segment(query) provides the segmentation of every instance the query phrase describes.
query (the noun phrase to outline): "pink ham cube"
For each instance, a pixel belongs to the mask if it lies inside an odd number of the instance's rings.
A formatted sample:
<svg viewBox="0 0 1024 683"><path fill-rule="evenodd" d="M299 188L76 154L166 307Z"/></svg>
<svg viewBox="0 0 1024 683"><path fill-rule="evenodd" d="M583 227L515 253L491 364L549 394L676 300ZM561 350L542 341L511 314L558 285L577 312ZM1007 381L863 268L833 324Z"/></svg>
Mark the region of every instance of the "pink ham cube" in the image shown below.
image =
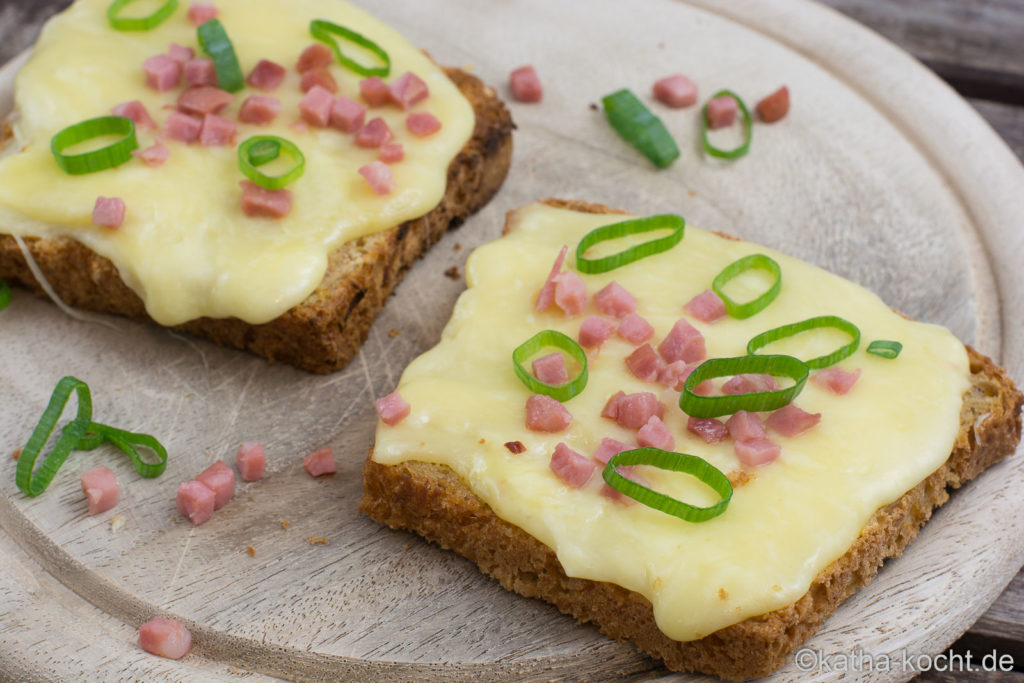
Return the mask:
<svg viewBox="0 0 1024 683"><path fill-rule="evenodd" d="M684 310L693 317L707 323L712 323L717 321L726 316L726 308L724 302L714 291L708 289L697 295L686 304L684 306Z"/></svg>
<svg viewBox="0 0 1024 683"><path fill-rule="evenodd" d="M390 85L390 100L402 109L407 110L429 97L429 90L427 85L422 79L412 72L406 72L393 81Z"/></svg>
<svg viewBox="0 0 1024 683"><path fill-rule="evenodd" d="M317 86L324 88L333 94L338 91L338 84L325 67L318 67L306 71L301 75L300 88L301 92L308 92L312 87Z"/></svg>
<svg viewBox="0 0 1024 683"><path fill-rule="evenodd" d="M657 415L652 415L644 425L638 430L637 437L638 444L643 447L651 447L669 451L675 450L675 440L668 428Z"/></svg>
<svg viewBox="0 0 1024 683"><path fill-rule="evenodd" d="M133 121L137 129L150 130L156 130L156 124L141 101L134 100L117 105L111 109L111 114L128 118Z"/></svg>
<svg viewBox="0 0 1024 683"><path fill-rule="evenodd" d="M402 161L404 158L404 149L401 144L391 143L381 145L380 152L380 161L387 164L396 163Z"/></svg>
<svg viewBox="0 0 1024 683"><path fill-rule="evenodd" d="M749 466L757 466L770 463L777 459L781 452L781 447L765 438L758 438L734 443L734 453L742 464Z"/></svg>
<svg viewBox="0 0 1024 683"><path fill-rule="evenodd" d="M109 468L99 465L83 473L80 477L81 486L88 502L88 514L93 515L103 512L112 508L118 503L120 490L114 474Z"/></svg>
<svg viewBox="0 0 1024 683"><path fill-rule="evenodd" d="M378 76L373 76L360 82L360 94L367 103L372 107L382 106L391 102L392 95L390 87Z"/></svg>
<svg viewBox="0 0 1024 683"><path fill-rule="evenodd" d="M380 116L372 119L356 133L355 142L357 146L368 148L378 148L392 139L392 133L386 122Z"/></svg>
<svg viewBox="0 0 1024 683"><path fill-rule="evenodd" d="M313 477L317 477L327 474L334 474L337 470L336 465L332 450L330 446L326 446L307 455L303 460L304 469Z"/></svg>
<svg viewBox="0 0 1024 683"><path fill-rule="evenodd" d="M301 74L311 69L321 67L325 67L333 62L335 57L330 48L321 43L314 43L303 50L296 65L296 71Z"/></svg>
<svg viewBox="0 0 1024 683"><path fill-rule="evenodd" d="M617 399L614 418L619 425L627 429L640 429L650 420L651 416L664 417L665 405L659 401L656 395L650 392L639 392L631 394L625 394Z"/></svg>
<svg viewBox="0 0 1024 683"><path fill-rule="evenodd" d="M676 391L681 391L686 378L696 366L691 366L682 361L675 361L668 364L663 364L656 379L661 384Z"/></svg>
<svg viewBox="0 0 1024 683"><path fill-rule="evenodd" d="M629 313L623 317L617 329L617 333L620 337L633 344L637 345L647 341L654 335L654 328L643 318L635 313ZM667 358L665 360L677 360Z"/></svg>
<svg viewBox="0 0 1024 683"><path fill-rule="evenodd" d="M608 398L600 416L614 420L618 420L619 401L625 397L625 393L620 390Z"/></svg>
<svg viewBox="0 0 1024 683"><path fill-rule="evenodd" d="M557 306L569 317L574 317L582 314L586 303L587 293L585 283L574 271L566 271L554 277L555 287L554 300Z"/></svg>
<svg viewBox="0 0 1024 683"><path fill-rule="evenodd" d="M811 381L833 393L839 395L845 395L855 384L861 373L859 368L852 372L849 372L838 367L830 367L818 371L811 376Z"/></svg>
<svg viewBox="0 0 1024 683"><path fill-rule="evenodd" d="M380 161L374 161L359 168L358 171L367 181L374 192L378 195L385 195L389 194L394 190L396 186L392 170L384 163Z"/></svg>
<svg viewBox="0 0 1024 683"><path fill-rule="evenodd" d="M542 357L532 362L533 375L542 382L553 385L559 385L567 383L569 380L568 372L563 354L556 352Z"/></svg>
<svg viewBox="0 0 1024 683"><path fill-rule="evenodd" d="M560 442L556 446L550 461L550 469L564 482L574 488L580 488L586 484L594 473L596 465L593 461Z"/></svg>
<svg viewBox="0 0 1024 683"><path fill-rule="evenodd" d="M181 112L175 111L170 114L166 120L164 126L164 134L167 138L187 143L195 142L199 137L202 126L202 120L196 117Z"/></svg>
<svg viewBox="0 0 1024 683"><path fill-rule="evenodd" d="M182 64L169 56L161 54L148 58L143 65L147 85L159 92L168 91L178 86L182 73Z"/></svg>
<svg viewBox="0 0 1024 683"><path fill-rule="evenodd" d="M147 652L163 657L173 659L179 659L189 652L192 642L191 635L185 626L176 620L167 618L158 617L141 625L139 629L138 641L141 648Z"/></svg>
<svg viewBox="0 0 1024 683"><path fill-rule="evenodd" d="M269 190L247 180L242 180L239 185L243 188L241 200L241 207L246 215L252 217L283 218L290 213L292 202L292 193L286 189Z"/></svg>
<svg viewBox="0 0 1024 683"><path fill-rule="evenodd" d="M763 423L757 414L743 410L739 410L726 421L726 426L732 439L736 442L748 441L754 439L758 439L766 437L766 431Z"/></svg>
<svg viewBox="0 0 1024 683"><path fill-rule="evenodd" d="M532 431L546 432L551 433L563 431L571 424L573 418L571 414L562 403L551 397L541 394L535 394L530 396L526 403L526 413L525 426Z"/></svg>
<svg viewBox="0 0 1024 683"><path fill-rule="evenodd" d="M536 103L541 101L543 96L543 88L534 67L529 65L515 69L510 73L509 82L509 87L512 95L517 101L527 103Z"/></svg>
<svg viewBox="0 0 1024 683"><path fill-rule="evenodd" d="M319 86L313 86L305 95L299 103L299 109L303 120L311 126L323 127L328 124L330 117L330 112L334 99L331 92Z"/></svg>
<svg viewBox="0 0 1024 683"><path fill-rule="evenodd" d="M637 304L635 297L619 284L613 281L594 295L594 302L599 311L614 318L621 318L631 313L635 312Z"/></svg>
<svg viewBox="0 0 1024 683"><path fill-rule="evenodd" d="M584 320L579 330L578 339L581 346L585 348L592 348L601 346L614 332L616 328L616 324L606 319L596 315L591 315Z"/></svg>
<svg viewBox="0 0 1024 683"><path fill-rule="evenodd" d="M272 122L276 117L279 112L281 105L280 101L273 97L261 95L251 95L244 100L241 106L238 117L240 122L258 125L266 125Z"/></svg>
<svg viewBox="0 0 1024 683"><path fill-rule="evenodd" d="M214 4L210 2L192 2L189 8L187 15L188 19L193 25L198 26L218 16L219 12Z"/></svg>
<svg viewBox="0 0 1024 683"><path fill-rule="evenodd" d="M770 414L766 422L767 427L784 436L793 437L815 426L821 419L821 413L811 414L791 403Z"/></svg>
<svg viewBox="0 0 1024 683"><path fill-rule="evenodd" d="M194 58L195 54L194 50L189 47L185 47L175 43L171 43L167 53L170 58L177 62L183 67L186 62Z"/></svg>
<svg viewBox="0 0 1024 683"><path fill-rule="evenodd" d="M331 126L345 133L356 133L364 126L366 106L342 95L333 102L330 112L329 120Z"/></svg>
<svg viewBox="0 0 1024 683"><path fill-rule="evenodd" d="M219 460L199 474L195 480L203 484L213 491L215 496L214 505L214 510L220 509L234 496L234 471L222 461Z"/></svg>
<svg viewBox="0 0 1024 683"><path fill-rule="evenodd" d="M682 74L674 74L654 82L652 95L659 101L672 108L681 108L691 106L697 102L698 94L697 86L686 76Z"/></svg>
<svg viewBox="0 0 1024 683"><path fill-rule="evenodd" d="M726 424L714 418L703 418L689 417L687 424L687 430L702 439L705 443L712 444L719 443L727 438L729 431Z"/></svg>
<svg viewBox="0 0 1024 683"><path fill-rule="evenodd" d="M442 127L441 122L432 114L428 112L416 112L408 115L406 119L406 127L415 137L427 137L439 131Z"/></svg>
<svg viewBox="0 0 1024 683"><path fill-rule="evenodd" d="M236 125L231 121L214 114L205 114L199 137L200 144L208 146L232 145L236 132Z"/></svg>
<svg viewBox="0 0 1024 683"><path fill-rule="evenodd" d="M197 116L203 116L210 113L218 113L234 100L234 95L216 87L207 85L189 87L178 96L177 105L179 110L185 113Z"/></svg>
<svg viewBox="0 0 1024 683"><path fill-rule="evenodd" d="M116 230L122 226L125 217L126 207L123 199L115 197L109 198L100 196L96 199L93 210L92 217L93 224L99 227L103 227Z"/></svg>
<svg viewBox="0 0 1024 683"><path fill-rule="evenodd" d="M170 150L158 137L155 144L147 148L140 150L132 150L132 155L139 159L148 166L153 167L159 166L166 162L170 155Z"/></svg>
<svg viewBox="0 0 1024 683"><path fill-rule="evenodd" d="M779 385L773 376L766 374L741 374L733 377L723 384L721 390L722 394L729 395L775 391L779 389Z"/></svg>
<svg viewBox="0 0 1024 683"><path fill-rule="evenodd" d="M652 382L657 381L660 373L664 366L664 363L652 347L648 343L644 343L625 358L625 363L627 367L633 375L642 380Z"/></svg>
<svg viewBox="0 0 1024 683"><path fill-rule="evenodd" d="M672 362L680 360L690 363L704 360L706 356L705 341L702 334L685 319L679 319L664 340L658 345L658 351L667 362Z"/></svg>
<svg viewBox="0 0 1024 683"><path fill-rule="evenodd" d="M273 91L279 86L286 76L286 69L281 65L269 60L261 59L257 63L246 79L246 83L252 87L265 92Z"/></svg>
<svg viewBox="0 0 1024 683"><path fill-rule="evenodd" d="M709 100L706 106L706 117L709 128L716 129L732 125L735 120L738 109L736 100L732 97L727 95L723 95Z"/></svg>
<svg viewBox="0 0 1024 683"><path fill-rule="evenodd" d="M264 446L258 442L244 442L240 446L236 454L236 465L239 471L240 477L243 481L250 482L262 479L265 473L266 461Z"/></svg>
<svg viewBox="0 0 1024 683"><path fill-rule="evenodd" d="M195 525L200 525L210 519L214 510L216 495L214 491L204 484L196 480L192 480L180 484L177 491L176 502L178 512L189 520Z"/></svg>
<svg viewBox="0 0 1024 683"><path fill-rule="evenodd" d="M389 426L394 426L398 424L410 414L411 410L411 405L403 399L397 390L375 401L377 411L382 421Z"/></svg>
<svg viewBox="0 0 1024 683"><path fill-rule="evenodd" d="M593 455L593 459L602 465L606 465L613 456L624 451L631 450L631 446L615 439L604 437Z"/></svg>
<svg viewBox="0 0 1024 683"><path fill-rule="evenodd" d="M194 58L184 62L183 73L185 81L188 86L205 85L212 86L216 86L218 82L215 67L212 59L204 58Z"/></svg>

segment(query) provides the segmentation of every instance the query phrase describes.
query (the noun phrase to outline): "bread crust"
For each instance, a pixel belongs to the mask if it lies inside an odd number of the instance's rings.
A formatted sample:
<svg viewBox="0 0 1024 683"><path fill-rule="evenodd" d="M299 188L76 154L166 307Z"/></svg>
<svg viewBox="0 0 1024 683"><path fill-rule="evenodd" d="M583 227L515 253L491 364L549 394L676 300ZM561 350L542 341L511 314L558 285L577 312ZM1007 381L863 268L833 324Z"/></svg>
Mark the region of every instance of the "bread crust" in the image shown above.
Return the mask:
<svg viewBox="0 0 1024 683"><path fill-rule="evenodd" d="M360 511L390 528L411 530L475 562L483 572L497 579L505 588L527 597L542 598L579 621L595 623L605 635L631 642L675 671L697 671L735 680L765 676L784 665L789 655L807 641L840 603L874 578L885 558L898 557L935 510L949 499L949 488L957 488L1014 451L1020 438L1022 396L1003 369L969 346L970 387L964 395L959 431L949 458L938 469L892 503L877 510L846 553L822 570L802 597L789 606L739 622L693 642L672 641L657 628L650 602L643 596L612 583L567 577L554 552L519 528L499 518L448 466L409 461L391 466L374 463L371 452L364 465ZM598 213L620 213L603 206L574 201L545 200L551 206Z"/></svg>
<svg viewBox="0 0 1024 683"><path fill-rule="evenodd" d="M306 300L266 324L252 325L236 318L200 318L172 328L316 373L328 373L344 367L358 351L379 311L408 268L444 235L486 204L502 185L511 163L513 122L508 110L493 89L459 68L445 68L445 72L474 107L475 119L473 134L448 167L446 190L438 206L425 215L385 231L347 242L330 255L324 279ZM71 238L24 238L24 242L58 296L73 307L151 321L139 296L124 283L113 263ZM13 236L0 235L0 276L25 286L45 297Z"/></svg>

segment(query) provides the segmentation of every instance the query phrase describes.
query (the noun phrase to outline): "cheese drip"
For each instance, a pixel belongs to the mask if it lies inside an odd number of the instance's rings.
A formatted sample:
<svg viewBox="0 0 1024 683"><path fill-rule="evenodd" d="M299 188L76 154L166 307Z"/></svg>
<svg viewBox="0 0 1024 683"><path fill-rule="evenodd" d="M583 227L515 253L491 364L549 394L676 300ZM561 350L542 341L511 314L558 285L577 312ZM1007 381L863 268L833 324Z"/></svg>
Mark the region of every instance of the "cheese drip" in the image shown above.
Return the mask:
<svg viewBox="0 0 1024 683"><path fill-rule="evenodd" d="M151 169L135 159L116 169L70 177L58 169L48 147L53 134L84 119L108 114L114 105L140 99L160 126L185 85L161 94L146 86L142 63L153 55L166 53L171 42L199 50L195 27L186 19L186 2L167 20L151 31L116 32L106 21L107 0L81 0L49 22L16 82L16 133L0 162L0 231L25 236L70 236L114 262L123 280L142 298L152 319L169 326L200 317L236 317L253 324L265 323L304 300L322 280L330 253L348 240L383 230L427 213L442 200L449 164L471 135L474 123L473 108L439 67L392 29L343 0L218 0L219 17L235 48L244 75L262 58L284 65L289 73L278 89L267 94L246 86L220 115L238 123L237 143L256 133L282 136L298 144L306 158L305 175L287 188L294 193L292 212L284 219L249 218L241 211L237 145L214 147L167 141L172 153L165 165ZM431 96L411 111L429 111L444 123L441 131L427 138L416 138L404 126L407 113L394 106L368 109L367 119L382 116L405 151L405 160L391 165L398 189L384 197L376 195L357 169L379 158L379 150L356 147L352 136L331 128L298 130L300 91L295 65L302 50L314 41L308 30L311 19L325 19L348 27L378 42L392 56L391 80L410 70L427 82ZM270 95L281 100L280 113L271 125L257 126L236 122L241 103L252 94ZM91 225L91 212L97 196L122 197L128 206L125 223L117 232ZM359 101L359 76L334 63L329 68L342 94ZM154 144L154 132L139 130L140 148ZM347 43L342 50L357 54Z"/></svg>
<svg viewBox="0 0 1024 683"><path fill-rule="evenodd" d="M861 328L863 347L838 366L863 373L849 395L835 396L810 381L794 403L810 412L823 414L820 424L793 439L768 433L783 448L779 461L748 471L755 479L737 488L726 513L705 523L688 523L639 504L625 506L600 495L599 471L583 489L572 489L555 477L548 464L559 441L589 457L605 436L635 445L637 435L599 416L607 398L618 390L657 392L668 406L665 422L676 439L676 450L698 455L727 473L741 469L730 441L710 446L688 432L674 392L631 376L623 360L635 347L613 335L590 361L590 380L584 392L564 404L575 416L570 428L559 434L537 434L524 428L524 405L530 393L512 371L512 349L538 331L551 328L576 337L582 318L568 319L556 308L536 314L534 300L561 245L573 247L589 230L624 218L573 212L535 203L516 212L508 235L475 251L467 265L468 290L462 295L438 345L415 360L404 372L397 391L412 405L412 414L397 427L378 426L373 460L387 465L412 460L448 465L501 517L552 548L569 576L616 583L650 599L660 630L675 640L694 640L753 616L789 605L804 595L816 574L847 550L874 512L902 495L943 463L952 450L969 374L965 347L942 327L904 320L871 292L826 271L749 242L729 240L687 225L684 239L676 248L602 275L582 275L591 296L614 279L638 298L638 312L655 327L654 345L668 333L689 299L705 290L722 267L749 253L765 253L779 262L783 273L782 293L766 310L746 320L723 319L711 325L690 319L706 338L709 357L744 356L747 340L766 329L824 314L841 315ZM654 488L702 506L714 503L716 495L691 477L640 467ZM773 345L770 351L812 358L849 339L810 334ZM897 339L905 346L897 361L864 353L868 340ZM513 456L502 444L518 439L527 447L525 453Z"/></svg>

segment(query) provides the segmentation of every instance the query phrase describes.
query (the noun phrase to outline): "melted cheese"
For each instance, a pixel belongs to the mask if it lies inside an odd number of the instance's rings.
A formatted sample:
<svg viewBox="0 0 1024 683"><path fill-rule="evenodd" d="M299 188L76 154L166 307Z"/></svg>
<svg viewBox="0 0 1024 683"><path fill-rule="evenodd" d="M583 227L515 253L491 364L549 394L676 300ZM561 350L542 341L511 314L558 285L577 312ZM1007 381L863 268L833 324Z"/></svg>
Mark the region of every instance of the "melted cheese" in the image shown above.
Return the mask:
<svg viewBox="0 0 1024 683"><path fill-rule="evenodd" d="M512 372L512 349L537 332L551 327L576 338L581 319L568 319L555 307L541 314L533 311L536 296L561 245L573 247L586 232L622 217L574 213L537 204L517 211L510 234L475 251L467 265L468 290L462 295L439 344L409 365L397 389L412 406L412 414L397 427L378 426L373 459L387 465L411 459L449 465L500 516L552 548L569 576L616 583L650 599L661 631L677 640L694 640L744 619L791 604L807 591L814 576L847 550L871 515L928 476L948 457L958 429L962 395L969 385L965 347L943 328L909 321L893 313L877 296L842 278L749 242L728 240L687 225L684 240L674 249L602 275L582 275L591 295L614 279L638 297L640 313L656 328L655 344L666 335L689 299L705 289L724 266L749 253L766 253L781 264L784 285L776 302L748 320L691 321L705 336L710 356L744 356L746 342L760 331L821 314L837 314L856 324L862 332L862 348L839 366L863 374L847 396L834 396L809 381L795 404L824 416L815 428L792 439L769 434L783 449L776 463L750 470L755 479L737 488L726 513L706 523L688 523L638 504L625 506L597 494L603 483L598 472L580 491L565 486L549 469L550 456L559 441L588 456L605 436L635 445L635 434L599 416L607 398L615 392L661 391L627 373L623 359L635 348L613 335L591 361L588 387L565 404L575 418L565 433L541 434L524 429L524 406L530 393ZM665 389L666 421L680 451L701 456L726 473L741 469L730 442L710 446L688 432L674 392ZM716 495L691 478L645 467L644 476L658 489L702 505L712 504ZM824 352L811 334L763 350L809 358ZM897 339L905 345L898 359L885 361L862 350L873 339ZM513 456L502 444L519 439L528 450Z"/></svg>
<svg viewBox="0 0 1024 683"><path fill-rule="evenodd" d="M198 50L196 30L186 18L186 2L167 21L149 32L123 32L110 29L105 15L110 0L80 0L47 25L29 60L16 79L17 136L0 163L0 229L11 234L45 236L70 235L114 262L123 280L142 298L152 319L169 326L200 317L236 317L254 324L269 321L306 298L324 277L328 254L346 241L389 228L424 214L440 203L450 162L469 138L475 121L472 107L440 68L388 26L341 0L217 0L221 20L233 43L244 75L262 58L274 61L289 69L283 84L269 94L246 86L220 115L234 121L246 96L263 93L281 99L281 112L269 127L238 123L238 143L254 134L277 134L295 142L306 156L305 174L288 188L294 195L292 213L285 219L248 218L241 210L236 146L206 147L167 141L172 157L161 167L149 168L136 159L113 170L73 177L58 170L49 148L53 134L80 120L108 114L114 104L140 99L159 125L183 88L160 93L146 86L142 64L150 56L166 52L172 41ZM312 42L308 23L317 17L345 25L378 42L392 56L391 80L410 70L427 82L431 96L413 110L431 112L444 123L440 133L417 139L405 128L406 113L394 106L368 109L367 119L381 115L405 149L405 160L392 165L398 189L386 197L376 196L357 169L378 159L378 150L355 147L352 136L330 128L300 132L290 125L299 119L299 76L293 68L302 50ZM127 205L126 221L118 232L92 226L91 213L97 195L122 197ZM342 94L358 100L360 77L335 63L330 68ZM153 132L139 131L140 148L154 144Z"/></svg>

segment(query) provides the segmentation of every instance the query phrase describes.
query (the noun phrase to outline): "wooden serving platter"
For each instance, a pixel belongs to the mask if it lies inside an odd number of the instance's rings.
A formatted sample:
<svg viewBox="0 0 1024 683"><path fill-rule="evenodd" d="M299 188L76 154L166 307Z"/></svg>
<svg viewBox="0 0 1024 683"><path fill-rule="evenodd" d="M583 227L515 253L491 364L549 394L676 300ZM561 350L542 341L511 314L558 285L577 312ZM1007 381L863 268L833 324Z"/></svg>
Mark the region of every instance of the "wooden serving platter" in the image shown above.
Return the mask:
<svg viewBox="0 0 1024 683"><path fill-rule="evenodd" d="M465 2L378 0L371 9L444 64L463 65L503 91L509 70L532 62L548 88L542 105L510 104L517 124L515 163L504 189L486 209L448 236L409 273L349 368L330 376L315 376L125 320L93 316L84 323L20 291L0 321L0 679L386 679L445 680L657 677L668 673L650 660L541 604L507 593L468 563L413 536L382 528L358 514L359 473L376 425L372 400L392 390L407 362L435 343L464 284L443 275L474 247L499 236L505 211L547 195L598 201L638 213L679 212L692 223L772 246L858 281L913 318L943 324L1024 379L1024 328L1018 303L1024 290L1024 169L969 106L911 58L864 28L809 0L661 0L552 3L539 0ZM888 562L874 582L844 604L807 646L821 653L936 654L974 622L1024 563L1024 460L1019 453L955 494L899 560ZM790 117L773 126L756 125L751 155L733 164L709 159L699 149L697 108L675 111L654 107L681 145L682 159L660 172L617 138L591 103L624 86L646 99L654 79L680 70L694 78L704 96L727 86L753 102L785 82L794 96ZM57 380L70 373L90 383L97 419L159 434L172 455L166 474L155 480L140 480L123 457L109 448L72 456L45 495L29 500L15 489L12 451L22 446ZM239 486L234 500L200 528L175 515L175 487L247 440L264 441L270 460L265 480ZM149 656L135 645L137 625L158 613L186 620L195 637L195 650L178 663ZM111 512L88 517L77 475L100 462L116 471L123 501ZM314 480L302 471L301 456L329 443L340 465L337 475ZM0 71L0 115L8 112L16 62ZM901 680L916 672L898 667L889 673L861 672L845 679ZM802 675L793 662L776 675L781 681Z"/></svg>

